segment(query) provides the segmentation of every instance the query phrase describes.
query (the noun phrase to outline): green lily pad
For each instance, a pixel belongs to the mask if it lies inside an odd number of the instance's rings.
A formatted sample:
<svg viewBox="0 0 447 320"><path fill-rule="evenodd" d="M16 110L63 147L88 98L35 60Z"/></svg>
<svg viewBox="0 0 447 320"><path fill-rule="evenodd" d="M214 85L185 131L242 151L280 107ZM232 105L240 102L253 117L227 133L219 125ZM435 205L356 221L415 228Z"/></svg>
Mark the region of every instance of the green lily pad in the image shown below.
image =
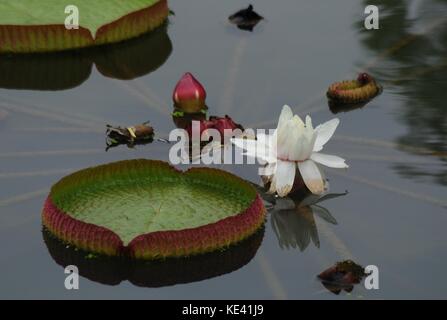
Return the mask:
<svg viewBox="0 0 447 320"><path fill-rule="evenodd" d="M77 48L98 44L116 42L138 36L162 24L169 14L166 0L81 0L74 0L67 2L56 0L6 0L0 2L0 52L26 52L49 51ZM64 11L69 4L78 7L79 17L79 29L66 29L65 24L66 19L69 15Z"/></svg>
<svg viewBox="0 0 447 320"><path fill-rule="evenodd" d="M19 0L21 1L10 0L0 2L0 21L6 25L24 25L28 26L39 25L53 25L64 24L66 18L65 7L69 4L78 7L80 19L80 25L90 31L93 37L100 27L116 20L127 14L143 9L154 4L158 0L108 0L104 1L98 0L93 1L89 0L70 0L69 2L57 0Z"/></svg>
<svg viewBox="0 0 447 320"><path fill-rule="evenodd" d="M242 179L220 170L205 168L194 168L182 173L164 162L147 160L129 160L83 170L64 178L53 187L46 203L43 214L44 225L59 238L89 251L113 255L125 254L138 258L151 258L175 256L183 256L215 250L239 241L254 233L264 221L264 208L261 200L253 187Z"/></svg>

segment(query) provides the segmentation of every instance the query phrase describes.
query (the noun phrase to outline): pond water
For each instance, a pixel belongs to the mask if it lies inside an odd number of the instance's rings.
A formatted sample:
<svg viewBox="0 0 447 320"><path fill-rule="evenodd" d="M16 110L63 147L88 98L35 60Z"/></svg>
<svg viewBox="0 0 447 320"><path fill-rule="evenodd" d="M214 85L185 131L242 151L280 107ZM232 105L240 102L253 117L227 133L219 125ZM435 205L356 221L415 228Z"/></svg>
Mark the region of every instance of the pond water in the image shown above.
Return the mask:
<svg viewBox="0 0 447 320"><path fill-rule="evenodd" d="M153 299L182 298L325 299L446 298L447 285L443 273L447 268L447 161L447 111L446 107L447 1L365 1L351 0L329 1L252 1L255 10L266 18L250 33L227 23L227 17L246 4L239 1L195 0L185 1L169 0L170 8L175 12L166 27L133 42L83 53L7 59L0 57L0 251L0 298L138 298ZM150 120L159 137L165 137L173 127L171 93L183 72L191 71L207 87L209 115L228 115L246 127L274 128L282 106L287 103L301 116L311 113L314 123L321 123L334 117L328 107L324 93L331 82L353 78L362 70L371 72L384 87L384 92L362 109L338 113L341 123L334 137L326 147L326 153L343 156L351 167L347 170L327 171L333 193L349 192L345 195L318 204L328 211L287 217L281 222L270 213L262 235L236 253L235 263L220 272L218 261L230 261L225 257L204 257L189 268L198 274L177 284L157 278L146 284L126 278L105 284L82 277L78 291L64 289L65 272L51 256L43 239L40 216L43 203L51 185L67 174L79 169L123 159L144 158L167 160L169 144L158 142L132 149L121 146L105 152L105 124L130 125ZM326 290L315 276L335 262L349 258L362 265L376 265L380 272L380 289L367 291L361 283L352 292L336 295ZM365 5L380 3L380 30L364 30L363 23ZM256 165L220 167L259 184ZM280 239L296 238L297 246L280 246ZM115 274L110 264L100 272Z"/></svg>

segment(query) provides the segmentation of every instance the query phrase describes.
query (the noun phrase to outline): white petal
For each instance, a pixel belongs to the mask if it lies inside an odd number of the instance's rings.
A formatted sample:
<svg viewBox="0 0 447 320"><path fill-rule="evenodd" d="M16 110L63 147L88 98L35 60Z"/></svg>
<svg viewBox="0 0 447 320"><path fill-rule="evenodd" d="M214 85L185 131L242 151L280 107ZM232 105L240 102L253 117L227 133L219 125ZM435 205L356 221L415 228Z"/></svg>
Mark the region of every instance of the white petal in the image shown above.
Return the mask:
<svg viewBox="0 0 447 320"><path fill-rule="evenodd" d="M303 125L301 119L297 118L295 115L292 120L288 121L286 125L278 132L278 138L277 145L278 157L287 160L297 160L296 155L299 151L297 148L301 134L300 133L302 130Z"/></svg>
<svg viewBox="0 0 447 320"><path fill-rule="evenodd" d="M316 136L316 135L313 130L314 129L310 129L306 128L304 131L303 138L304 141L302 154L301 161L309 159L312 152Z"/></svg>
<svg viewBox="0 0 447 320"><path fill-rule="evenodd" d="M276 179L276 188L277 194L281 197L285 197L292 189L294 183L296 168L295 162L283 161L279 160L277 164L275 177Z"/></svg>
<svg viewBox="0 0 447 320"><path fill-rule="evenodd" d="M288 152L289 148L288 141L290 140L289 137L293 134L297 134L291 130L292 125L292 121L286 121L285 124L278 128L277 133L277 154L279 158L288 159Z"/></svg>
<svg viewBox="0 0 447 320"><path fill-rule="evenodd" d="M301 130L303 129L305 125L301 118L297 115L294 115L292 119L294 122L295 126L296 126Z"/></svg>
<svg viewBox="0 0 447 320"><path fill-rule="evenodd" d="M304 159L309 159L313 151L315 143L317 137L317 133L316 132L312 130L308 130L307 134L305 135L307 136L309 140L306 151L306 158Z"/></svg>
<svg viewBox="0 0 447 320"><path fill-rule="evenodd" d="M305 184L310 191L314 194L322 194L325 190L325 182L321 172L316 164L311 160L306 160L306 161L298 163L298 167Z"/></svg>
<svg viewBox="0 0 447 320"><path fill-rule="evenodd" d="M345 163L345 159L342 158L334 155L329 155L321 153L315 153L315 152L311 155L311 159L320 164L333 168L348 168L349 166Z"/></svg>
<svg viewBox="0 0 447 320"><path fill-rule="evenodd" d="M306 119L306 128L311 129L313 129L312 121L310 116L308 115L307 114L305 121Z"/></svg>
<svg viewBox="0 0 447 320"><path fill-rule="evenodd" d="M297 145L298 151L296 160L301 161L306 160L306 151L308 143L308 141L305 135L301 135L299 139L299 143Z"/></svg>
<svg viewBox="0 0 447 320"><path fill-rule="evenodd" d="M313 151L317 152L320 151L323 147L325 143L327 143L334 133L339 123L340 122L338 118L335 118L322 124L316 127L315 130L317 134L317 136L314 147Z"/></svg>
<svg viewBox="0 0 447 320"><path fill-rule="evenodd" d="M297 161L300 160L300 156L302 151L303 137L297 134L290 134L287 145L288 145L288 159L293 161Z"/></svg>
<svg viewBox="0 0 447 320"><path fill-rule="evenodd" d="M258 170L259 176L260 174L263 178L263 181L266 182L271 182L272 179L276 171L276 162L274 163L269 163L263 167L260 167Z"/></svg>
<svg viewBox="0 0 447 320"><path fill-rule="evenodd" d="M291 109L288 105L284 105L283 107L279 118L277 127L278 129L284 125L288 120L292 119L293 115L293 113Z"/></svg>
<svg viewBox="0 0 447 320"><path fill-rule="evenodd" d="M271 193L272 194L276 192L276 176L274 173L273 175L270 182L270 187L267 193ZM276 173L276 168L275 171Z"/></svg>

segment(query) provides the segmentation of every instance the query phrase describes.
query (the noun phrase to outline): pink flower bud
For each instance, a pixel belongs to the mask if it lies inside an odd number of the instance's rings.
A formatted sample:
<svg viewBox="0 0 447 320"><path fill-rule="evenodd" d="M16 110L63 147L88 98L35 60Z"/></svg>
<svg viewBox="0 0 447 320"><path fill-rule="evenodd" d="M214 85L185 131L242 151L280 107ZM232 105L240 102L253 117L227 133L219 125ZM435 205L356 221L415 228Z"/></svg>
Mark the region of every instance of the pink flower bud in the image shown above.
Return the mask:
<svg viewBox="0 0 447 320"><path fill-rule="evenodd" d="M174 90L173 95L173 99L175 107L182 111L186 113L198 113L205 109L206 109L205 102L206 96L206 92L204 88L201 84L190 72L184 74L177 84Z"/></svg>

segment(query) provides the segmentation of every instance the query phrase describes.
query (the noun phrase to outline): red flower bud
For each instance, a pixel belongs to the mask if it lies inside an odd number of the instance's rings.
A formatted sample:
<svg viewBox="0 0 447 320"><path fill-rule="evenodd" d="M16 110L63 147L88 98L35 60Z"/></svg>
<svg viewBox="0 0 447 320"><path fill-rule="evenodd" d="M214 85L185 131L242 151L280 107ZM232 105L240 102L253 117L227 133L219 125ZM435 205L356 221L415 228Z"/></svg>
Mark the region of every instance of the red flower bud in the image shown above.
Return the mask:
<svg viewBox="0 0 447 320"><path fill-rule="evenodd" d="M176 86L173 93L173 99L175 107L182 111L186 113L198 113L205 109L206 109L205 102L206 96L206 92L204 88L198 80L190 73L185 73L179 81Z"/></svg>

